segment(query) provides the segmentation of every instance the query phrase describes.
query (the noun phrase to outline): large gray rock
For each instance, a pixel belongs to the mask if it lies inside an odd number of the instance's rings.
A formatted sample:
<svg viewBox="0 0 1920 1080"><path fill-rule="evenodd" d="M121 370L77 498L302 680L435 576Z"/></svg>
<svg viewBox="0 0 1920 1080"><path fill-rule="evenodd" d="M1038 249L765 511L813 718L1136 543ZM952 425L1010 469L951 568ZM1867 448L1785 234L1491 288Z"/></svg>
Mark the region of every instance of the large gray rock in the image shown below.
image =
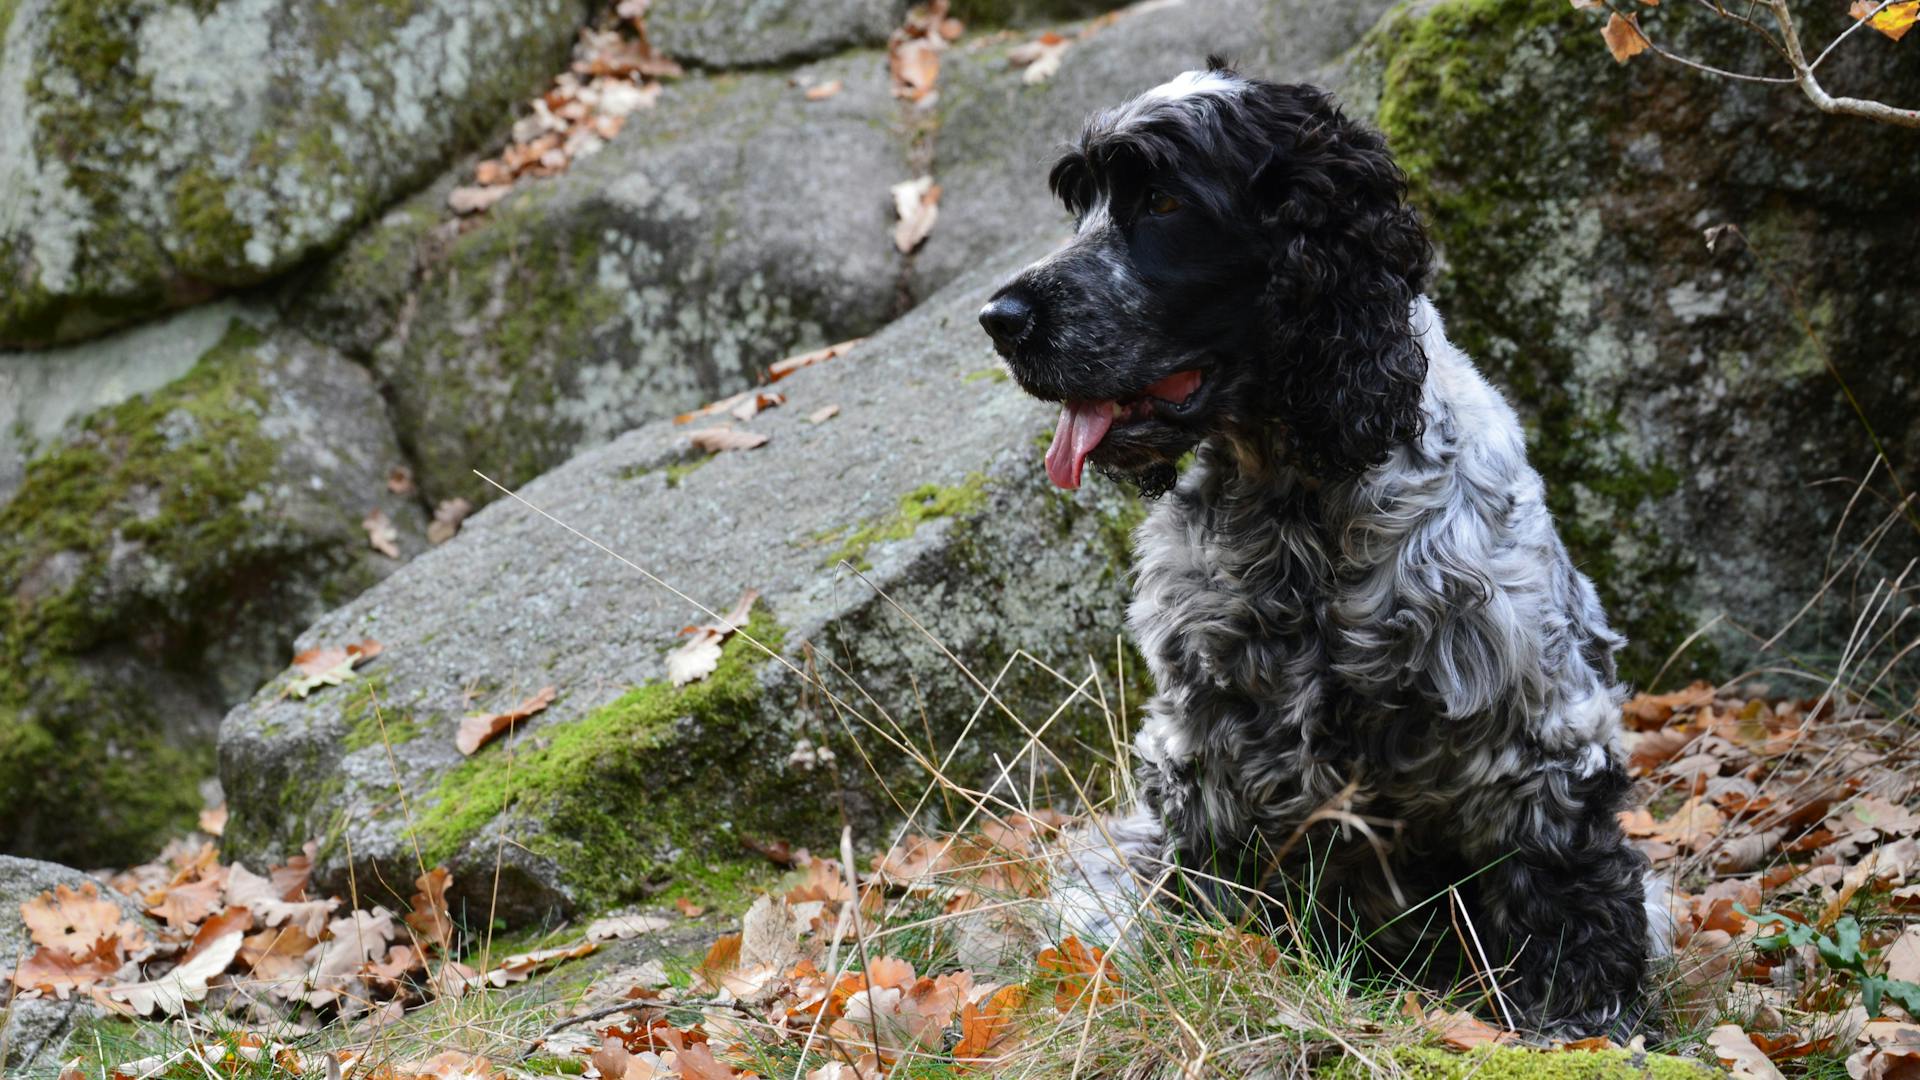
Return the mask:
<svg viewBox="0 0 1920 1080"><path fill-rule="evenodd" d="M890 32L903 21L907 0L714 0L657 0L649 6L645 20L650 41L680 63L709 68L757 66L814 59L851 48L885 44Z"/></svg>
<svg viewBox="0 0 1920 1080"><path fill-rule="evenodd" d="M664 659L697 609L517 502L495 502L459 536L313 626L302 646L373 637L385 650L360 679L300 701L277 699L274 685L228 715L221 733L221 773L232 812L224 843L233 856L254 862L321 836L320 877L344 882L350 855L363 882L400 873L419 858L448 862L474 902L488 902L499 858L499 912L514 920L607 903L739 859L741 836L831 846L844 808L866 845L882 812L897 814L867 762L907 806L931 781L904 752L945 754L980 706L979 688L944 657L938 640L988 684L1021 649L1080 680L1098 664L1109 701L1123 604L1126 533L1136 505L1106 484L1067 498L1048 489L1038 463L1051 412L1005 382L973 316L994 282L1036 251L999 258L853 351L779 383L790 400L746 425L772 438L762 449L698 458L671 420L646 425L526 486L526 499L702 603L722 610L747 588L763 594L750 633L820 679L813 687L736 635L713 677L677 691L665 683ZM959 783L990 784L997 758L1029 784L1020 729L989 705L945 769ZM559 698L515 735L464 760L453 741L463 714L508 708L548 684ZM998 682L1001 699L1028 724L1042 726L1069 688L1022 659ZM1081 763L1113 741L1104 720L1082 700L1047 728L1047 742ZM831 747L837 760L811 768L791 756L802 739ZM1041 759L1039 799L1069 794L1050 759ZM805 416L832 403L839 417L815 424Z"/></svg>
<svg viewBox="0 0 1920 1080"><path fill-rule="evenodd" d="M199 782L212 775L212 735L223 710L285 664L293 631L399 565L372 550L361 520L374 507L388 513L404 555L425 548L423 510L387 489L388 470L404 460L371 377L337 353L257 322L259 313L222 305L98 341L41 354L0 354L0 384L20 393L13 403L31 429L6 442L11 476L0 501L0 849L95 865L144 856L200 807ZM45 433L29 426L42 417L52 418Z"/></svg>
<svg viewBox="0 0 1920 1080"><path fill-rule="evenodd" d="M1621 67L1605 53L1591 15L1523 0L1447 0L1404 7L1374 32L1349 84L1358 108L1380 117L1445 260L1435 294L1452 334L1506 389L1529 420L1531 448L1567 542L1631 640L1625 670L1644 682L1695 627L1725 617L1669 674L1733 674L1752 660L1753 643L1783 626L1835 570L1842 578L1786 642L1806 662L1840 655L1860 598L1918 551L1915 525L1895 522L1865 572L1845 561L1899 500L1884 465L1842 529L1854 483L1869 474L1878 440L1907 491L1920 473L1920 322L1902 312L1920 233L1920 132L1819 114L1796 90L1715 80L1647 55ZM1781 63L1766 47L1692 4L1643 11L1665 45L1733 70L1767 71ZM1863 32L1821 67L1829 87L1861 88L1895 101L1920 100L1920 66L1888 41ZM1849 22L1840 10L1803 12L1812 40L1827 41ZM1701 230L1725 222L1745 232L1709 252ZM1842 378L1865 413L1856 416Z"/></svg>
<svg viewBox="0 0 1920 1080"><path fill-rule="evenodd" d="M82 872L58 864L0 855L0 970L12 970L36 948L22 920L19 906L61 886L77 891L89 883L97 886L101 896L121 906L124 918L157 934L157 930L135 901L110 890ZM9 1004L0 1033L0 1043L6 1047L3 1065L9 1076L27 1075L37 1070L53 1071L76 1020L96 1014L84 994L65 1002L53 999L15 1000Z"/></svg>
<svg viewBox="0 0 1920 1080"><path fill-rule="evenodd" d="M1209 53L1227 55L1247 74L1284 80L1326 81L1342 53L1356 44L1391 3L1387 0L1342 4L1256 0L1177 0L1123 11L1116 20L1083 36L1065 53L1059 72L1043 83L1028 86L1006 53L1023 39L992 35L964 39L946 55L938 82L933 168L943 190L937 227L913 260L913 287L923 295L1020 239L1071 231L1066 214L1046 189L1046 173L1060 150L1077 137L1087 117L1186 70L1204 66Z"/></svg>
<svg viewBox="0 0 1920 1080"><path fill-rule="evenodd" d="M262 281L343 238L374 210L433 174L455 150L503 124L515 104L561 67L587 8L580 0L341 0L135 0L106 7L80 0L20 0L0 8L0 332L0 343L37 345L89 336L166 307L190 303L226 288Z"/></svg>
<svg viewBox="0 0 1920 1080"><path fill-rule="evenodd" d="M658 108L634 115L618 138L564 176L525 185L465 231L445 225L444 183L394 211L299 291L291 316L310 333L365 359L384 379L425 488L437 498L460 493L481 502L492 495L468 471L476 467L508 483L521 483L637 423L741 386L783 355L873 330L899 311L903 263L891 245L889 185L908 176L907 147L881 53L857 53L796 71L801 83L842 79L841 93L812 103L785 74L700 76L669 85Z"/></svg>

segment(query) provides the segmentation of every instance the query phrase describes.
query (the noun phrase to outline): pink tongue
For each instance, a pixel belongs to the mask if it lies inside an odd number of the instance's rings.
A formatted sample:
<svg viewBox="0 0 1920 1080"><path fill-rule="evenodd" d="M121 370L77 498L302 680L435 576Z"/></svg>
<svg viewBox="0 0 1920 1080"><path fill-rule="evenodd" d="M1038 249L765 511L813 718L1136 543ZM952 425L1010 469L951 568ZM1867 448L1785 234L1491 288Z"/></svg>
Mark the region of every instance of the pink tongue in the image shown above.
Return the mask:
<svg viewBox="0 0 1920 1080"><path fill-rule="evenodd" d="M1079 486L1086 459L1097 447L1113 423L1116 406L1111 400L1087 401L1065 402L1051 445L1045 458L1047 472L1052 482L1062 489L1073 490Z"/></svg>

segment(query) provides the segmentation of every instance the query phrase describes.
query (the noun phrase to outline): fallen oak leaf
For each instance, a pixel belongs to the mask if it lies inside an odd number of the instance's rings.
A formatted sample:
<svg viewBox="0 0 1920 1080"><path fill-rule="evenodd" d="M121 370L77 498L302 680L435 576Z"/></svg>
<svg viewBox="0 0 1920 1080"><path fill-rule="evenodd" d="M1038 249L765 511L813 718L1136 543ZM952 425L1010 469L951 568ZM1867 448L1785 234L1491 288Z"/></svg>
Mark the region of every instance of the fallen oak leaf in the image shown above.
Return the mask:
<svg viewBox="0 0 1920 1080"><path fill-rule="evenodd" d="M739 431L728 425L700 429L689 433L689 440L694 449L712 453L739 450L750 450L766 444L770 437L764 433Z"/></svg>
<svg viewBox="0 0 1920 1080"><path fill-rule="evenodd" d="M494 714L463 717L456 735L456 746L463 755L470 756L517 723L543 711L551 705L558 695L556 687L549 685L511 709Z"/></svg>
<svg viewBox="0 0 1920 1080"><path fill-rule="evenodd" d="M453 878L445 866L437 866L415 878L415 884L418 891L411 897L411 911L404 916L405 923L427 943L437 948L444 954L451 950L454 925L450 915L446 894Z"/></svg>
<svg viewBox="0 0 1920 1080"><path fill-rule="evenodd" d="M42 945L17 965L11 976L12 985L20 990L51 994L60 1000L67 1000L73 990L86 990L116 975L125 962L115 938L104 936L77 954Z"/></svg>
<svg viewBox="0 0 1920 1080"><path fill-rule="evenodd" d="M894 184L891 191L898 220L893 235L896 248L902 254L910 253L928 238L937 218L941 189L929 174L924 176Z"/></svg>
<svg viewBox="0 0 1920 1080"><path fill-rule="evenodd" d="M398 531L384 510L377 508L369 511L362 521L362 525L368 535L370 546L379 553L391 559L401 559L401 551L398 545Z"/></svg>
<svg viewBox="0 0 1920 1080"><path fill-rule="evenodd" d="M429 525L427 535L430 545L439 546L457 535L464 521L474 510L470 500L457 497L441 501L435 508L432 521Z"/></svg>
<svg viewBox="0 0 1920 1080"><path fill-rule="evenodd" d="M218 935L206 940L197 935L194 945L178 965L158 978L143 982L94 988L94 997L107 1007L142 1017L158 1012L164 1015L184 1014L187 1003L203 1001L210 988L210 981L224 972L237 955L243 939L243 925L222 924Z"/></svg>
<svg viewBox="0 0 1920 1080"><path fill-rule="evenodd" d="M145 931L136 924L127 922L119 905L101 896L98 885L88 880L77 891L64 884L19 905L21 919L34 943L78 958L93 952L96 942L104 938L112 939L120 950L128 954L139 953L148 947Z"/></svg>
<svg viewBox="0 0 1920 1080"><path fill-rule="evenodd" d="M836 404L828 404L807 414L805 420L810 424L818 425L838 415L841 408Z"/></svg>
<svg viewBox="0 0 1920 1080"><path fill-rule="evenodd" d="M717 668L724 642L748 620L753 605L759 597L757 590L747 589L720 623L691 628L689 640L669 653L666 659L666 666L671 685L678 687L703 679Z"/></svg>
<svg viewBox="0 0 1920 1080"><path fill-rule="evenodd" d="M1725 1024L1714 1027L1707 1039L1707 1043L1723 1066L1728 1068L1730 1076L1738 1080L1784 1080L1780 1071L1738 1024Z"/></svg>
<svg viewBox="0 0 1920 1080"><path fill-rule="evenodd" d="M760 412L784 404L787 399L784 393L763 391L744 395L742 400L730 410L730 414L736 419L742 422L748 421Z"/></svg>
<svg viewBox="0 0 1920 1080"><path fill-rule="evenodd" d="M851 339L787 357L770 365L767 371L767 382L776 382L799 370L846 354L864 341L863 337Z"/></svg>
<svg viewBox="0 0 1920 1080"><path fill-rule="evenodd" d="M294 656L291 667L299 674L282 690L282 696L304 698L314 690L325 685L340 685L353 677L356 669L379 655L384 650L380 643L370 638L357 643L345 646L306 650Z"/></svg>
<svg viewBox="0 0 1920 1080"><path fill-rule="evenodd" d="M448 207L458 214L469 215L485 211L506 197L513 189L509 182L496 185L480 185L455 187L448 195Z"/></svg>
<svg viewBox="0 0 1920 1080"><path fill-rule="evenodd" d="M822 83L807 87L803 96L809 101L822 101L837 95L843 88L843 81L839 79L835 79Z"/></svg>
<svg viewBox="0 0 1920 1080"><path fill-rule="evenodd" d="M487 982L496 987L503 988L511 984L526 981L539 969L592 954L599 948L598 943L587 939L573 945L537 950L507 957L485 975Z"/></svg>
<svg viewBox="0 0 1920 1080"><path fill-rule="evenodd" d="M255 915L263 926L274 927L285 924L297 928L308 938L318 939L323 932L330 914L341 903L338 897L332 897L320 900L285 900L282 883L254 874L242 864L234 863L229 867L225 885L225 899L228 904L244 906ZM303 894L304 878L300 888L294 891Z"/></svg>

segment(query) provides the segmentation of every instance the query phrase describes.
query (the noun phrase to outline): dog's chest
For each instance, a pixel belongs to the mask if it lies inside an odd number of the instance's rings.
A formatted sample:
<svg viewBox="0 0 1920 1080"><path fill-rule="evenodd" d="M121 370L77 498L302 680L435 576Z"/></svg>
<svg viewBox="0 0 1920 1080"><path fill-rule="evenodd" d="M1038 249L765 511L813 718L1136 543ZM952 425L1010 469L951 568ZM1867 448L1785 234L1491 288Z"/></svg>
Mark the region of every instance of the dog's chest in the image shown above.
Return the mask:
<svg viewBox="0 0 1920 1080"><path fill-rule="evenodd" d="M1134 594L1129 611L1129 624L1161 688L1178 692L1241 695L1253 700L1298 699L1324 678L1328 613L1339 586L1310 492L1296 491L1221 505L1176 498L1155 509L1136 537Z"/></svg>

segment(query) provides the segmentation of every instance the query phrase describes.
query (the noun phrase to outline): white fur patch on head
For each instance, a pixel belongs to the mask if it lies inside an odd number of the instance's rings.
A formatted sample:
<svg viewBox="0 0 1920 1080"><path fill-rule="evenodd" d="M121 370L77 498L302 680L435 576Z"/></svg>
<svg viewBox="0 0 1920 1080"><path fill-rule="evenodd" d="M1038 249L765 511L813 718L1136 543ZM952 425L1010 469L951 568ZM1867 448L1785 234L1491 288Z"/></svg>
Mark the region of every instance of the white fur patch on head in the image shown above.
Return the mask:
<svg viewBox="0 0 1920 1080"><path fill-rule="evenodd" d="M1215 95L1228 96L1240 93L1245 87L1244 81L1238 77L1225 72L1204 70L1194 70L1185 72L1166 82L1145 92L1141 98L1169 102L1200 95Z"/></svg>

